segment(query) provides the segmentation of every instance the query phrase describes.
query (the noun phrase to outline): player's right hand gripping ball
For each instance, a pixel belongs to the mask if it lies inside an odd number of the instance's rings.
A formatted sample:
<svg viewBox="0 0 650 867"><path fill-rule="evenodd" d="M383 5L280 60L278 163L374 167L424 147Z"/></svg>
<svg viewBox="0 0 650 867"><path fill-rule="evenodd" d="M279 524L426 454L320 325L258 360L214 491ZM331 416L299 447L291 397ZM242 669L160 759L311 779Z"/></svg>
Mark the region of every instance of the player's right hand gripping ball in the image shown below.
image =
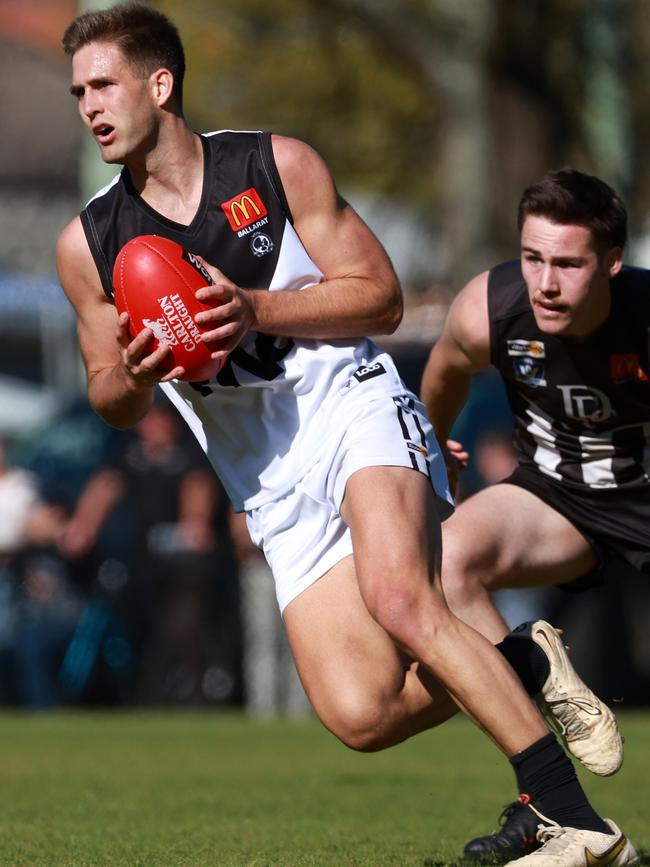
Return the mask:
<svg viewBox="0 0 650 867"><path fill-rule="evenodd" d="M175 242L157 235L142 235L133 238L122 247L116 259L113 272L115 301L118 312L126 311L130 318L130 331L132 339L146 326L153 332L156 349L161 343L171 346L173 360L166 360L161 365L161 370L170 370L177 366L185 367L185 374L180 378L186 381L198 381L212 379L220 370L225 362L211 359L211 353L219 348L218 343L204 343L200 338L204 330L195 322L194 317L199 311L212 309L195 298L196 290L213 282L208 273L198 259Z"/></svg>

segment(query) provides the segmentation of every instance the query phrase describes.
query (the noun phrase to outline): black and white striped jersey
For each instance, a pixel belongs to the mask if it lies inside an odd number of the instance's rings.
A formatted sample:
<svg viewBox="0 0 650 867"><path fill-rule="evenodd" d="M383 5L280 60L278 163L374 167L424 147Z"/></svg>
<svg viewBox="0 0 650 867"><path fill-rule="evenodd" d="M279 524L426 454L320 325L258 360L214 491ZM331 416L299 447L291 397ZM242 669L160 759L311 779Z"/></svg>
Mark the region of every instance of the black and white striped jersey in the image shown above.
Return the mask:
<svg viewBox="0 0 650 867"><path fill-rule="evenodd" d="M324 341L291 339L250 332L230 355L227 364L212 381L190 383L175 381L161 386L196 435L237 509L253 509L286 493L318 457L325 426L335 422L344 398L363 384L363 392L401 393L404 388L390 358L368 339ZM142 234L158 234L177 242L215 266L239 286L252 289L299 290L323 281L323 274L309 256L296 233L274 159L269 133L224 131L203 135L204 181L200 205L190 226L181 225L163 217L140 198L126 167L114 181L90 200L80 218L106 294L112 296L112 269L118 252L129 239Z"/></svg>
<svg viewBox="0 0 650 867"><path fill-rule="evenodd" d="M534 466L543 474L563 484L589 489L630 488L650 484L650 270L625 267L611 281L612 304L609 319L585 341L545 334L537 326L518 259L491 269L488 282L488 305L491 334L491 361L501 374L515 419L515 442L521 464Z"/></svg>

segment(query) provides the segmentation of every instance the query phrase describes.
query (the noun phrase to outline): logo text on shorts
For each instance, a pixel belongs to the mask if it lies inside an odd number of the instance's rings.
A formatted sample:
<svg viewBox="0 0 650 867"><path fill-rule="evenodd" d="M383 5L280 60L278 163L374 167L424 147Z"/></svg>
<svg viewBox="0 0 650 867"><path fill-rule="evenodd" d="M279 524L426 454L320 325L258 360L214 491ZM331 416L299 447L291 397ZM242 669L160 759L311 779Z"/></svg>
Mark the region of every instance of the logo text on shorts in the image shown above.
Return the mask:
<svg viewBox="0 0 650 867"><path fill-rule="evenodd" d="M386 373L384 366L379 362L374 362L376 363L360 366L353 375L357 380L359 382L363 382Z"/></svg>

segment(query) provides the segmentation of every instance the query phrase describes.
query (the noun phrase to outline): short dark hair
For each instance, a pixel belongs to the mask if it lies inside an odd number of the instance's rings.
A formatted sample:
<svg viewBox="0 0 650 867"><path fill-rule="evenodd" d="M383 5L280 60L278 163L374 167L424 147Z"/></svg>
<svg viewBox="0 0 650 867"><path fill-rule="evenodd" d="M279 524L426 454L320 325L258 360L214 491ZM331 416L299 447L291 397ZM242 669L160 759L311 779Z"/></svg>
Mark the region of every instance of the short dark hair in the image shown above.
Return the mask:
<svg viewBox="0 0 650 867"><path fill-rule="evenodd" d="M65 53L72 56L81 48L92 42L110 42L118 46L129 63L138 69L145 78L159 68L163 67L170 70L174 78L174 95L178 107L182 108L182 88L185 69L185 59L183 47L177 28L166 16L142 2L126 2L104 10L86 12L75 18L65 31L62 41Z"/></svg>
<svg viewBox="0 0 650 867"><path fill-rule="evenodd" d="M527 216L539 216L562 225L574 224L583 226L591 231L599 253L616 246L624 248L627 238L627 214L625 205L619 194L601 179L569 168L547 172L541 180L525 190L519 204L518 213L518 224L520 232Z"/></svg>

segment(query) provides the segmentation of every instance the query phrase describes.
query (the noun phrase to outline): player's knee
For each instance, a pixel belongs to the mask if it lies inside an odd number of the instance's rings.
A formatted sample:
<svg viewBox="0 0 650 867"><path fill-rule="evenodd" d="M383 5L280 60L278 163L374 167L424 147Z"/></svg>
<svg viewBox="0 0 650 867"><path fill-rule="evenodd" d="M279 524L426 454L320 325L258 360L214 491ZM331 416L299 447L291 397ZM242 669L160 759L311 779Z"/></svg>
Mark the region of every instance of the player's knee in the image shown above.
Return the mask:
<svg viewBox="0 0 650 867"><path fill-rule="evenodd" d="M488 576L486 569L478 567L465 542L452 538L443 540L443 556L441 574L442 587L446 601L452 610L467 603L478 595L485 592L485 587Z"/></svg>
<svg viewBox="0 0 650 867"><path fill-rule="evenodd" d="M392 742L387 737L384 728L381 710L377 707L360 700L349 700L339 704L334 718L330 721L329 728L342 742L346 747L359 752L374 752L384 749Z"/></svg>
<svg viewBox="0 0 650 867"><path fill-rule="evenodd" d="M410 586L405 586L398 581L383 580L375 589L373 593L366 599L367 606L372 616L393 638L402 633L417 609L417 595Z"/></svg>
<svg viewBox="0 0 650 867"><path fill-rule="evenodd" d="M413 658L419 659L424 649L435 647L440 630L449 613L441 597L426 582L406 585L396 582L383 588L377 593L369 610L374 618L400 648Z"/></svg>

